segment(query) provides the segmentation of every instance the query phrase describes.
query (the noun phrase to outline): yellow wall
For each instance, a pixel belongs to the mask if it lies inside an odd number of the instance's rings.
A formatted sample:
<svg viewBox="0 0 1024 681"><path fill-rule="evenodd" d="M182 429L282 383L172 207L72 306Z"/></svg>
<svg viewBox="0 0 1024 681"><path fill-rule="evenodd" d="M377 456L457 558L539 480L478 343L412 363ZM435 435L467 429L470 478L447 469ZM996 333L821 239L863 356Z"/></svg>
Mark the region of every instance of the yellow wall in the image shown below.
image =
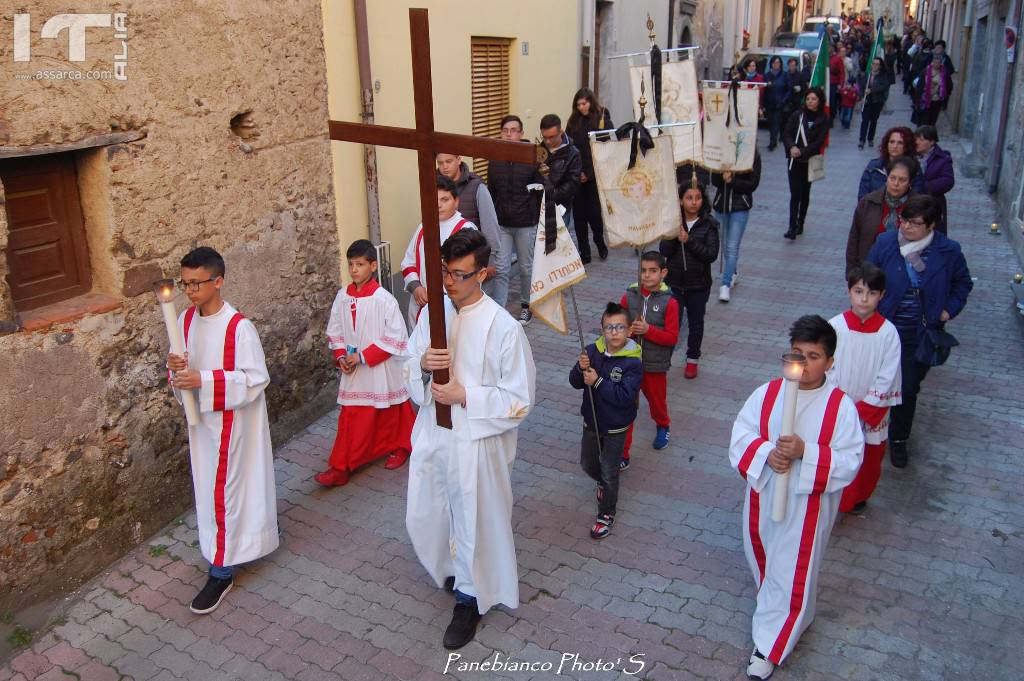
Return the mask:
<svg viewBox="0 0 1024 681"><path fill-rule="evenodd" d="M529 138L539 137L538 124L544 114L554 112L567 119L572 97L578 87L578 3L564 0L518 0L511 2L448 0L368 0L367 5L372 79L380 82L380 90L374 92L376 124L414 127L408 17L408 7L425 7L429 10L435 125L439 131L471 134L471 36L513 38L510 57L511 111L522 118ZM392 243L392 258L395 272L420 217L415 152L378 146L377 155L380 180L381 236ZM331 119L359 121L359 88L352 0L323 0L324 38L328 74L328 102ZM362 146L334 141L332 147L339 244L343 251L351 241L368 236ZM529 42L529 55L522 55L522 41ZM342 278L348 276L342 259Z"/></svg>

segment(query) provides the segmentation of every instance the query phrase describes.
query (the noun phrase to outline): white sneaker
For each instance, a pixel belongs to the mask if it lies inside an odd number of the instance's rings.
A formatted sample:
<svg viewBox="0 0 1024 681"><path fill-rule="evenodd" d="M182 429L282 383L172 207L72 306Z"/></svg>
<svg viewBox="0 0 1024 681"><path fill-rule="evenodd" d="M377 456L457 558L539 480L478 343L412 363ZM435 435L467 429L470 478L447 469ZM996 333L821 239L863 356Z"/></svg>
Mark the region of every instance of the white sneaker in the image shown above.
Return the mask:
<svg viewBox="0 0 1024 681"><path fill-rule="evenodd" d="M740 278L740 276L739 272L735 272L732 279L731 286L732 287L738 286L738 282Z"/></svg>
<svg viewBox="0 0 1024 681"><path fill-rule="evenodd" d="M772 675L776 666L767 659L755 648L750 658L746 672L749 678L763 681L769 679Z"/></svg>
<svg viewBox="0 0 1024 681"><path fill-rule="evenodd" d="M730 287L723 284L720 288L719 297L719 301L727 303L731 300L730 293Z"/></svg>

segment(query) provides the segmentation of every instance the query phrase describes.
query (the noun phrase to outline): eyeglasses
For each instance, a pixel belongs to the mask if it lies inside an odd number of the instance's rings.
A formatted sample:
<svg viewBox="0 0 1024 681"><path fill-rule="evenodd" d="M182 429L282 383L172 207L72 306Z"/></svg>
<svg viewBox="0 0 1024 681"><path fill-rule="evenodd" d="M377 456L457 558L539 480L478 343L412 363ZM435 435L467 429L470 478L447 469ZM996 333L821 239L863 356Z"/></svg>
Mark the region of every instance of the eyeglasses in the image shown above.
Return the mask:
<svg viewBox="0 0 1024 681"><path fill-rule="evenodd" d="M626 331L628 327L624 324L618 323L616 324L608 324L603 326L604 331L610 333L621 333Z"/></svg>
<svg viewBox="0 0 1024 681"><path fill-rule="evenodd" d="M922 228L927 227L927 223L922 220L918 218L912 219L905 219L901 217L899 222L903 225L914 226L912 227Z"/></svg>
<svg viewBox="0 0 1024 681"><path fill-rule="evenodd" d="M463 273L459 271L450 271L442 267L441 272L443 279L451 278L453 282L456 281L467 281L482 270L478 269L468 273Z"/></svg>
<svg viewBox="0 0 1024 681"><path fill-rule="evenodd" d="M188 281L188 282L181 280L176 283L179 289L186 292L193 291L198 291L201 285L207 283L216 281L220 277L214 277L209 279L200 281Z"/></svg>

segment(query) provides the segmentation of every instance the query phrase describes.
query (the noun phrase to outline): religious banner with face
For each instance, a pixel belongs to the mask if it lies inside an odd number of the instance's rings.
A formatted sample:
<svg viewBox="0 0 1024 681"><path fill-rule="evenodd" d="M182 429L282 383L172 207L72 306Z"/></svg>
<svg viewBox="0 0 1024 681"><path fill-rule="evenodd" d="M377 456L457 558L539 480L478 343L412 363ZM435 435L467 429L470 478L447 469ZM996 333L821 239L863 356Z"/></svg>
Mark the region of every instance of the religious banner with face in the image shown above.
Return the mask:
<svg viewBox="0 0 1024 681"><path fill-rule="evenodd" d="M708 170L741 172L752 170L757 136L759 93L757 86L741 82L734 85L713 81L703 81L704 112L703 164Z"/></svg>
<svg viewBox="0 0 1024 681"><path fill-rule="evenodd" d="M577 249L569 235L563 219L564 207L556 206L556 246L550 253L546 253L546 238L544 200L542 206L535 245L530 296L530 309L536 317L553 329L562 334L568 334L567 316L562 291L586 278L586 273Z"/></svg>
<svg viewBox="0 0 1024 681"><path fill-rule="evenodd" d="M684 61L670 62L662 64L662 112L660 124L694 122L698 125L667 128L662 131L663 135L669 135L672 140L674 161L677 165L689 161L702 162L702 138L700 126L700 104L695 66L692 58ZM641 93L641 82L644 82L644 97L648 100L644 108L644 120L647 125L653 124L655 120L650 71L649 67L632 66L630 70L630 81L632 90L634 117L639 120L640 112L639 101Z"/></svg>
<svg viewBox="0 0 1024 681"><path fill-rule="evenodd" d="M654 146L644 153L637 153L635 165L629 167L631 139L621 139L617 141L596 143L591 139L591 146L607 245L613 247L627 245L639 247L670 236L678 232L680 216L671 141L667 135L653 138Z"/></svg>

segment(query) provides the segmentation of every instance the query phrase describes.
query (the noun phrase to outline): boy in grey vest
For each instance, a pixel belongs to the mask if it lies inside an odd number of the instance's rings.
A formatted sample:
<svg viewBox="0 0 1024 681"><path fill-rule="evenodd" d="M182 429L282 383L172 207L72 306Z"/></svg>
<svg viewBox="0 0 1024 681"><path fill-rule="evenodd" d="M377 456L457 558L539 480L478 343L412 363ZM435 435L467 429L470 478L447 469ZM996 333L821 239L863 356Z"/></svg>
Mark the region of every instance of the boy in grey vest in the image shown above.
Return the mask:
<svg viewBox="0 0 1024 681"><path fill-rule="evenodd" d="M663 281L668 272L665 257L657 251L649 251L642 254L640 282L629 286L620 303L628 310L631 319L630 334L640 344L643 370L641 391L648 401L651 415L657 427L657 433L652 445L656 451L667 447L670 434L670 418L667 405L667 378L671 357L679 335L679 309L670 289ZM620 470L628 469L633 428L632 423L627 434Z"/></svg>

